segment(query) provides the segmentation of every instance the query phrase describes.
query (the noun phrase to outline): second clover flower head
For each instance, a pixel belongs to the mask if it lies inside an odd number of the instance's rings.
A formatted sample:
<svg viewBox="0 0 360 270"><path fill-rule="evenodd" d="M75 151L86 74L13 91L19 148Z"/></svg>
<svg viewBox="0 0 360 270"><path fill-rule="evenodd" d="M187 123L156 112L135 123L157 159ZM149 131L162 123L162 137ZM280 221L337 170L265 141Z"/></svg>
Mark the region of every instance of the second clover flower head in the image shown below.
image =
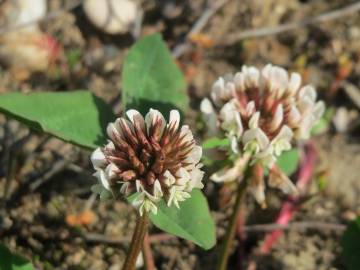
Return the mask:
<svg viewBox="0 0 360 270"><path fill-rule="evenodd" d="M126 112L128 119L118 118L114 123L110 123L107 128L107 133L110 139L107 145L94 151L92 155L91 160L96 171L95 175L99 180L100 184L95 187L95 191L100 193L100 197L112 193L121 193L128 196L137 192L139 196L132 202L139 210L140 214L147 212L157 213L157 203L164 198L168 206L174 205L179 208L179 202L186 200L194 188L203 189L202 180L203 176L202 165L199 161L202 155L202 148L196 144L191 131L187 125L180 126L180 113L176 110L171 110L168 124L160 111L151 109L144 118L137 110L130 110Z"/></svg>
<svg viewBox="0 0 360 270"><path fill-rule="evenodd" d="M290 180L276 167L275 162L283 151L290 150L293 142L309 138L311 129L324 113L325 107L323 101L316 101L317 94L314 88L309 85L301 86L301 76L295 72L290 74L283 68L269 64L260 70L254 67L243 66L241 71L233 75L228 75L221 77L214 83L211 93L211 99L204 99L201 104L201 109L208 126L208 136L216 136L224 134L230 139L232 151L243 159L235 162L233 168L222 170L210 177L215 181L232 181L239 177L245 165L244 160L249 159L250 165L253 165L253 180L250 187L258 202L262 203L264 199L263 168L267 166L270 170L269 185L278 187L287 192L296 190Z"/></svg>
<svg viewBox="0 0 360 270"><path fill-rule="evenodd" d="M211 101L205 98L200 106L209 126L209 131L214 135L222 131L231 139L232 150L236 153L251 153L253 162L260 161L270 166L282 152L291 148L292 141L306 139L310 136L310 130L323 114L325 107L322 101L315 102L317 95L315 89L309 85L301 86L301 78L299 74L294 72L289 75L285 69L269 64L260 70L254 67L243 66L242 71L235 74L221 77L214 83L211 94Z"/></svg>

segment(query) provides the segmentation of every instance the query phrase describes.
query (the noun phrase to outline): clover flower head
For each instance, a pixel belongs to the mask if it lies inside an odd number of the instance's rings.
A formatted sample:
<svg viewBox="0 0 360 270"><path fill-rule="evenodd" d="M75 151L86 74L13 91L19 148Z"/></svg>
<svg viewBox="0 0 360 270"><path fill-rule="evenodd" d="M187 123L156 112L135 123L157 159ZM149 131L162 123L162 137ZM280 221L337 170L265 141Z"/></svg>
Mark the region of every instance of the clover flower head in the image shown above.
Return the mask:
<svg viewBox="0 0 360 270"><path fill-rule="evenodd" d="M295 72L290 74L283 68L269 64L260 70L254 67L243 66L241 71L233 75L228 75L221 77L214 83L211 93L211 100L203 99L201 109L209 126L209 131L214 135L224 132L231 140L232 150L236 153L242 153L246 152L252 154L252 162L261 161L268 165L272 165L281 152L290 149L293 141L309 138L311 129L323 114L325 107L322 101L315 102L317 95L315 89L309 85L301 86L301 76Z"/></svg>
<svg viewBox="0 0 360 270"><path fill-rule="evenodd" d="M169 207L173 204L179 208L179 202L186 200L194 188L203 189L202 180L203 176L202 165L199 161L202 155L202 148L196 144L191 131L187 125L180 126L180 113L176 110L170 111L169 123L167 123L163 116L159 111L151 109L144 118L137 110L130 110L126 112L128 119L118 118L114 123L110 123L107 128L107 133L110 139L107 145L94 151L91 157L92 163L96 171L95 175L99 180L100 184L95 187L94 191L100 193L100 197L120 193L126 196L139 193L132 205L138 208L141 215L145 212L157 213L157 202L164 199Z"/></svg>
<svg viewBox="0 0 360 270"><path fill-rule="evenodd" d="M264 203L263 167L270 168L269 181L270 186L277 187L288 193L294 193L296 189L288 178L276 166L275 162L282 152L291 149L292 143L309 138L311 129L324 113L325 107L323 101L316 101L317 94L314 88L309 85L301 86L301 76L295 72L290 74L283 68L269 64L260 70L254 67L243 66L240 72L220 77L213 85L210 99L204 99L201 104L201 110L207 123L209 136L218 136L224 134L230 139L232 151L240 157L234 164L234 168L219 171L210 177L217 182L232 181L242 176L244 160L248 161L253 167L253 176L251 182L250 189L259 203Z"/></svg>

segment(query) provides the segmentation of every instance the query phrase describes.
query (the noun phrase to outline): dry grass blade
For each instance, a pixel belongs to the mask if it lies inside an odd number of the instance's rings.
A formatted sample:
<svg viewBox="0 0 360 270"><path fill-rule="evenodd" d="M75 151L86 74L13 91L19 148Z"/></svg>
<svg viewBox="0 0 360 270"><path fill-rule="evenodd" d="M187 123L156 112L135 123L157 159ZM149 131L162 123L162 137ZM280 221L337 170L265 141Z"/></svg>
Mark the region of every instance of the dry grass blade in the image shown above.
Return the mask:
<svg viewBox="0 0 360 270"><path fill-rule="evenodd" d="M309 17L297 22L292 22L283 24L273 27L265 27L254 29L250 29L237 32L233 33L226 38L223 39L220 43L223 45L230 45L240 40L252 38L264 37L265 36L274 35L286 32L292 30L305 27L317 23L322 23L328 21L337 19L344 18L359 11L360 9L360 2L356 2L342 8L327 12L313 17Z"/></svg>

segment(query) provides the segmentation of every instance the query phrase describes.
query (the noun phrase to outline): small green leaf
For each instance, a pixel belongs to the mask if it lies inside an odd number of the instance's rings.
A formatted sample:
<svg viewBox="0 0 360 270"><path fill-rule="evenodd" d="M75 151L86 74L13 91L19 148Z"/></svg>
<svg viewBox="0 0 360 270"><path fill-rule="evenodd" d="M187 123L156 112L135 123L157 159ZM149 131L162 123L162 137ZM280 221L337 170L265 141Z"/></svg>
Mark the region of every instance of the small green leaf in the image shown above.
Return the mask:
<svg viewBox="0 0 360 270"><path fill-rule="evenodd" d="M285 174L290 175L291 175L297 170L300 159L300 157L298 149L295 148L288 151L282 153L280 157L278 158L277 163L277 164L279 167Z"/></svg>
<svg viewBox="0 0 360 270"><path fill-rule="evenodd" d="M173 205L172 207L168 207L164 201L158 202L158 211L157 215L150 215L151 220L156 226L164 231L169 233L191 241L205 249L209 249L213 247L216 241L215 226L213 219L211 217L206 199L201 191L197 189L194 189L191 194L192 197L180 203L180 210Z"/></svg>
<svg viewBox="0 0 360 270"><path fill-rule="evenodd" d="M210 149L220 147L226 147L230 146L230 140L227 138L219 138L216 137L208 139L203 142L202 147L204 149Z"/></svg>
<svg viewBox="0 0 360 270"><path fill-rule="evenodd" d="M0 111L9 116L14 118L23 123L27 124L30 128L48 133L57 137L65 141L89 148L95 148L106 143L105 131L107 123L114 120L115 117L110 107L101 99L87 91L75 91L73 92L46 92L27 94L15 93L11 93L0 95Z"/></svg>
<svg viewBox="0 0 360 270"><path fill-rule="evenodd" d="M74 67L75 69L77 63L80 61L81 57L81 49L77 48L73 48L75 49L70 49L67 51L66 52L66 56L67 60L70 70L74 70Z"/></svg>
<svg viewBox="0 0 360 270"><path fill-rule="evenodd" d="M347 270L356 270L360 269L360 255L359 257L360 251L360 217L357 217L357 219L351 222L348 226L343 235L341 240L342 250L342 256L345 264L347 268Z"/></svg>
<svg viewBox="0 0 360 270"><path fill-rule="evenodd" d="M127 109L134 108L145 114L151 108L158 109L167 117L170 109L176 108L184 112L188 106L188 98L186 94L186 83L181 72L175 63L166 45L159 34L155 34L143 38L132 47L127 56L124 63L122 78L123 85L122 96L123 107Z"/></svg>
<svg viewBox="0 0 360 270"><path fill-rule="evenodd" d="M0 270L32 270L34 269L32 264L24 258L15 254L11 253L9 249L2 245L0 245Z"/></svg>
<svg viewBox="0 0 360 270"><path fill-rule="evenodd" d="M326 132L329 128L335 111L333 107L332 109L331 107L327 109L324 114L315 125L311 130L311 134L312 136L322 134Z"/></svg>

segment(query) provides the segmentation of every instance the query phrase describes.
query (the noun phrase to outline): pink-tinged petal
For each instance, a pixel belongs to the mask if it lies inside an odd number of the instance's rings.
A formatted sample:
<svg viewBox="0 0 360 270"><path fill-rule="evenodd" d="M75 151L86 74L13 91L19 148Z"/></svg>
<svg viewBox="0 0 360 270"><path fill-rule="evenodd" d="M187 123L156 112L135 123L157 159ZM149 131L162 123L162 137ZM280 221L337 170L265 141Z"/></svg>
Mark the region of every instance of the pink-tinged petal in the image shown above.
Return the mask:
<svg viewBox="0 0 360 270"><path fill-rule="evenodd" d="M294 104L290 109L287 120L288 120L289 125L293 127L297 126L301 120L301 114L300 112Z"/></svg>
<svg viewBox="0 0 360 270"><path fill-rule="evenodd" d="M289 94L293 96L294 95L296 94L299 89L301 85L301 77L299 73L293 72L291 75L289 84L288 89Z"/></svg>
<svg viewBox="0 0 360 270"><path fill-rule="evenodd" d="M113 141L120 137L120 139L123 135L122 131L119 125L119 123L121 119L119 118L113 123L109 123L106 130L107 131L107 135L109 136L112 141L113 139Z"/></svg>
<svg viewBox="0 0 360 270"><path fill-rule="evenodd" d="M246 113L248 117L252 115L256 112L255 102L253 101L249 101L246 106Z"/></svg>
<svg viewBox="0 0 360 270"><path fill-rule="evenodd" d="M237 72L234 77L234 81L235 85L237 91L243 91L245 88L245 78L243 73L239 72Z"/></svg>
<svg viewBox="0 0 360 270"><path fill-rule="evenodd" d="M161 137L165 128L166 124L165 118L164 117L159 110L150 109L150 111L146 114L145 119L147 130L148 135L149 135L149 131L151 126L155 125L159 120L160 123L160 132L159 136Z"/></svg>
<svg viewBox="0 0 360 270"><path fill-rule="evenodd" d="M145 130L145 121L143 117L137 110L131 109L126 112L127 117L129 118L133 125L135 122L135 121L140 124L140 126L142 130Z"/></svg>

